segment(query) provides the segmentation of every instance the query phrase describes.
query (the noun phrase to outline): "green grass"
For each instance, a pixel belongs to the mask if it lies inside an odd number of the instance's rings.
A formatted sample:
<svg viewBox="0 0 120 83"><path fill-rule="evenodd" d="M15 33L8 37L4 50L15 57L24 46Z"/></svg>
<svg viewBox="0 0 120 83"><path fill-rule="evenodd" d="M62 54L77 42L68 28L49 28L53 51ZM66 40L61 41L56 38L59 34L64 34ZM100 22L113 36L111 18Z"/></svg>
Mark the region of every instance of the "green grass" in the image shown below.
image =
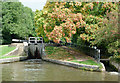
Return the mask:
<svg viewBox="0 0 120 83"><path fill-rule="evenodd" d="M0 47L0 59L4 59L8 58L19 57L19 56L12 55L10 56L2 56L14 50L16 47L10 47L2 45L0 45L1 46L3 47Z"/></svg>
<svg viewBox="0 0 120 83"><path fill-rule="evenodd" d="M79 63L79 64L92 65L99 66L101 70L102 66L101 64L96 62L92 60L80 61L75 60L71 60L71 62Z"/></svg>
<svg viewBox="0 0 120 83"><path fill-rule="evenodd" d="M0 59L4 59L9 58L18 57L20 56L16 56L14 55L12 56L4 56L0 57Z"/></svg>
<svg viewBox="0 0 120 83"><path fill-rule="evenodd" d="M103 66L99 63L98 63L91 59L83 61L77 61L77 60L74 55L75 54L71 54L66 50L60 47L47 46L45 49L46 55L47 53L47 58L61 60L65 60L77 63L81 64L90 65L95 65L100 67L101 69L102 67Z"/></svg>
<svg viewBox="0 0 120 83"><path fill-rule="evenodd" d="M91 65L98 65L98 63L96 63L96 62L92 60L88 60L82 61L73 60L70 62L74 62L82 64Z"/></svg>
<svg viewBox="0 0 120 83"><path fill-rule="evenodd" d="M74 59L76 58L72 55L66 50L60 47L47 46L45 49L46 55L47 53L47 58L55 59L62 60L70 59Z"/></svg>
<svg viewBox="0 0 120 83"><path fill-rule="evenodd" d="M13 47L3 46L4 47L0 47L0 56L2 56L8 53L16 48L17 47Z"/></svg>

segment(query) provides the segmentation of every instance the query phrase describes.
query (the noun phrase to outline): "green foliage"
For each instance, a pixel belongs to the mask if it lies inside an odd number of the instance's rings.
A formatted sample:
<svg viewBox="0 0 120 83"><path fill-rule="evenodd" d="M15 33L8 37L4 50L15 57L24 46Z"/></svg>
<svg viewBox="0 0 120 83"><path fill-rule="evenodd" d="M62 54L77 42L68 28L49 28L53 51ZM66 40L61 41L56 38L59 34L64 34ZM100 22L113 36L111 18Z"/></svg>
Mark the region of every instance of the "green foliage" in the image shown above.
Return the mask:
<svg viewBox="0 0 120 83"><path fill-rule="evenodd" d="M48 42L49 41L47 37L46 36L45 31L44 33L44 28L42 28L44 24L44 20L48 18L43 18L47 16L44 16L43 11L36 10L34 19L35 21L35 26L37 27L36 31L38 36L39 36L43 37L44 41L44 42Z"/></svg>
<svg viewBox="0 0 120 83"><path fill-rule="evenodd" d="M95 39L92 43L94 46L96 44L99 48L101 45L103 49L103 47L107 49L108 52L116 56L120 55L120 48L119 50L120 45L120 41L119 37L120 37L118 30L119 30L118 21L118 12L117 11L113 11L109 13L107 11L105 18L110 20L104 20L104 22L105 26L102 27L95 32L96 39L95 37Z"/></svg>
<svg viewBox="0 0 120 83"><path fill-rule="evenodd" d="M114 59L116 62L120 63L120 54L119 56L115 56Z"/></svg>
<svg viewBox="0 0 120 83"><path fill-rule="evenodd" d="M78 36L77 43L77 44L82 45L86 45L85 41L83 40L79 37Z"/></svg>
<svg viewBox="0 0 120 83"><path fill-rule="evenodd" d="M59 41L67 42L71 42L79 44L84 45L92 45L92 46L96 45L98 48L103 49L106 51L115 55L119 55L119 45L118 32L117 24L116 24L118 21L116 16L119 16L117 15L118 9L118 3L110 2L74 2L70 1L72 2L47 2L47 3L42 11L37 10L35 16L35 24L37 27L36 31L38 35L44 37L45 40L52 40L57 43L61 42ZM113 14L111 13L109 12L113 12Z"/></svg>
<svg viewBox="0 0 120 83"><path fill-rule="evenodd" d="M3 35L3 39L4 39L3 43L7 43L9 42L10 44L9 40L10 42L12 38L23 38L28 37L34 33L34 14L30 8L26 7L25 7L20 3L22 2L3 2L2 7L2 18L3 16L2 21L2 29L3 29L2 31Z"/></svg>

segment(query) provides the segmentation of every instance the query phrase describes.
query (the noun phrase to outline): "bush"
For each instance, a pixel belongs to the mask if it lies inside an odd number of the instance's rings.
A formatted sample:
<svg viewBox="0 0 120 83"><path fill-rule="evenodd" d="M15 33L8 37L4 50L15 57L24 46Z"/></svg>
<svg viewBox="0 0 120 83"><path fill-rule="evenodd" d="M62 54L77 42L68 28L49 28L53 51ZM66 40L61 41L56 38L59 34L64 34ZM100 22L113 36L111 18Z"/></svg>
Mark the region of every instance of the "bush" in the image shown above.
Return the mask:
<svg viewBox="0 0 120 83"><path fill-rule="evenodd" d="M106 48L108 53L110 53L114 55L114 56L118 56L120 53L120 48L119 50L120 44L119 34L118 29L119 31L118 27L119 29L118 24L118 11L115 11L115 10L111 12L107 12L106 14L106 18L105 16L106 20L102 21L104 22L103 28L102 26L99 30L97 30L95 34L96 36L95 41L92 42L93 45L97 45L99 47L103 46L102 47L102 48Z"/></svg>
<svg viewBox="0 0 120 83"><path fill-rule="evenodd" d="M111 59L118 63L120 63L120 54L119 56L115 56Z"/></svg>

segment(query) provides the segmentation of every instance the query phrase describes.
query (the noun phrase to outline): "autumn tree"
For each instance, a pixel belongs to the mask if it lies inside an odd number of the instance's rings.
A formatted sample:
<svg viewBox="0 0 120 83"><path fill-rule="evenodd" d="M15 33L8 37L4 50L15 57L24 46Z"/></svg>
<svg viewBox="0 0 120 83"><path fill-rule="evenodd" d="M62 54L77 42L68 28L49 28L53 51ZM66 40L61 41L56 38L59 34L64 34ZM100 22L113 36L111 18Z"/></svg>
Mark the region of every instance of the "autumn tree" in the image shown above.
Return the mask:
<svg viewBox="0 0 120 83"><path fill-rule="evenodd" d="M43 36L43 33L46 40L48 37L48 40L52 40L57 43L59 43L59 41L64 39L68 42L71 42L71 39L74 43L75 42L80 39L84 41L85 41L89 42L94 40L95 38L94 32L101 27L104 19L103 17L107 11L116 10L116 5L110 2L111 3L105 2L93 2L89 3L85 2L47 2L47 3L42 11L37 10L36 12L35 19L35 23L38 28L36 31L37 31L38 35Z"/></svg>

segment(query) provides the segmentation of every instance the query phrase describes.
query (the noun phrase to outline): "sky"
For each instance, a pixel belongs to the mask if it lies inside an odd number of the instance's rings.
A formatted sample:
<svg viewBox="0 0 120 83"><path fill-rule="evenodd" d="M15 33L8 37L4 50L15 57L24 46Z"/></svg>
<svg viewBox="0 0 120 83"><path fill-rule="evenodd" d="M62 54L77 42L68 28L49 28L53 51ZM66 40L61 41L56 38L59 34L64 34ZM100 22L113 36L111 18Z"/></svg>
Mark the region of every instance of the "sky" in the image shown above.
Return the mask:
<svg viewBox="0 0 120 83"><path fill-rule="evenodd" d="M18 1L22 2L23 5L28 7L32 9L34 11L36 11L36 9L41 10L43 9L44 5L45 5L47 0L20 0Z"/></svg>

